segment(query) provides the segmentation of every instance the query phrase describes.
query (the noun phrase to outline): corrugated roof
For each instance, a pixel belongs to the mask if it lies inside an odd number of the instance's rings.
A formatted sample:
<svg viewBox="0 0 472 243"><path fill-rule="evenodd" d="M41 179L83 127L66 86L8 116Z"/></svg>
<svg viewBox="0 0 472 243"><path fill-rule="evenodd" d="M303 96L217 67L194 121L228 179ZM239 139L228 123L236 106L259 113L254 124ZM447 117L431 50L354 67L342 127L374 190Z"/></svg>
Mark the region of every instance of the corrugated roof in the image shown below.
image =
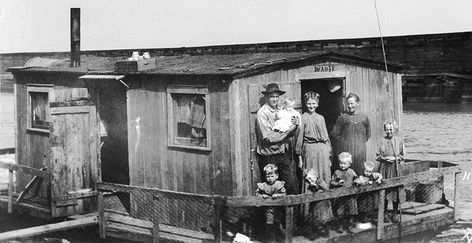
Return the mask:
<svg viewBox="0 0 472 243"><path fill-rule="evenodd" d="M274 69L292 66L299 66L330 61L370 67L377 69L384 69L384 65L382 62L374 61L355 56L331 52L291 52L289 53L254 53L238 54L216 55L194 55L168 56L156 57L156 68L151 70L137 72L141 74L173 75L171 74L213 75L246 76L262 72L266 72ZM67 72L97 74L124 74L114 71L114 65L116 61L127 59L124 57L119 58L113 57L102 57L88 56L81 59L81 67L73 68L66 66L58 66L46 68L37 68L35 67L22 70L45 72ZM404 68L400 67L402 66L389 64L389 71L397 72ZM10 69L11 72L16 69Z"/></svg>

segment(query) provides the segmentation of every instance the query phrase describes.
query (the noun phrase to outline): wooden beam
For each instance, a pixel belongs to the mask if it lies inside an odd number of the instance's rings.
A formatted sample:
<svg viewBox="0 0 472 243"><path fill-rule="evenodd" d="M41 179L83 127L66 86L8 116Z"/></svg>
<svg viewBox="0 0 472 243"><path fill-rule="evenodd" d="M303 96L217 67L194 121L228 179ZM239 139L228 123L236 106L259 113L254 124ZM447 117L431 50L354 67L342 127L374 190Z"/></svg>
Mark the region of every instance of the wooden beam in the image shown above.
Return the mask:
<svg viewBox="0 0 472 243"><path fill-rule="evenodd" d="M8 184L8 213L12 213L13 211L13 182L13 170L10 169L9 171Z"/></svg>
<svg viewBox="0 0 472 243"><path fill-rule="evenodd" d="M20 238L25 238L44 234L76 228L87 226L96 225L98 221L96 215L91 217L84 218L68 221L44 225L23 229L10 231L2 233L0 233L0 241L6 241L11 239Z"/></svg>
<svg viewBox="0 0 472 243"><path fill-rule="evenodd" d="M214 196L182 192L172 191L155 188L151 188L136 186L125 185L105 182L96 182L97 190L105 191L118 192L125 192L130 193L135 192L141 190L145 192L151 193L159 196L165 194L173 196L186 197L193 197L208 203L211 203Z"/></svg>
<svg viewBox="0 0 472 243"><path fill-rule="evenodd" d="M458 195L457 191L458 185L460 181L459 180L459 175L461 172L459 171L454 174L455 179L454 192L454 196L453 219L455 223L459 218L458 215L459 215L458 206Z"/></svg>
<svg viewBox="0 0 472 243"><path fill-rule="evenodd" d="M456 171L459 169L455 167L451 167L447 168L442 168L435 171L429 171L411 174L409 175L384 180L382 184L377 184L358 186L344 187L331 189L327 191L313 194L306 194L290 195L274 199L267 199L255 196L235 196L227 197L227 206L290 206L318 201L338 198L344 196L354 195L362 193L382 190L401 186L412 183L436 180L444 174Z"/></svg>
<svg viewBox="0 0 472 243"><path fill-rule="evenodd" d="M157 196L153 196L152 213L151 217L153 224L152 235L153 239L153 243L158 243L159 241L160 234L159 223L159 197Z"/></svg>
<svg viewBox="0 0 472 243"><path fill-rule="evenodd" d="M292 242L293 230L293 225L294 207L292 206L289 206L285 207L285 221L286 225L285 232L285 243L290 243Z"/></svg>
<svg viewBox="0 0 472 243"><path fill-rule="evenodd" d="M105 228L106 228L105 224L106 222L104 210L104 201L103 194L101 193L98 194L97 204L98 218L99 236L101 239L105 239L106 235L105 234Z"/></svg>
<svg viewBox="0 0 472 243"><path fill-rule="evenodd" d="M20 172L30 174L35 176L49 178L49 177L51 173L48 171L44 171L30 167L18 164L9 163L3 162L0 161L0 168L11 170L15 170Z"/></svg>
<svg viewBox="0 0 472 243"><path fill-rule="evenodd" d="M220 197L215 197L212 204L213 204L213 208L214 224L215 226L213 231L214 233L214 239L216 243L220 243L222 240L222 215L221 215L223 208L223 202Z"/></svg>
<svg viewBox="0 0 472 243"><path fill-rule="evenodd" d="M15 152L15 148L2 148L4 149L0 149L0 155L7 154L14 154Z"/></svg>
<svg viewBox="0 0 472 243"><path fill-rule="evenodd" d="M67 195L52 197L53 201L65 201L73 199L77 199L90 197L94 197L98 196L98 192L94 191L90 191L86 192L75 192L71 194Z"/></svg>
<svg viewBox="0 0 472 243"><path fill-rule="evenodd" d="M110 225L115 225L119 224L126 228L135 228L141 231L146 232L151 236L151 231L154 227L152 222L135 218L132 217L110 212L107 209L105 212L105 218L108 222L107 223L106 231L108 231ZM215 235L200 231L192 230L164 224L159 224L160 235L163 236L164 233L170 233L170 234L183 236L196 239L209 240L213 240Z"/></svg>
<svg viewBox="0 0 472 243"><path fill-rule="evenodd" d="M384 239L384 214L385 204L384 206L385 200L385 190L381 190L379 191L378 202L378 208L377 235L377 240L381 240Z"/></svg>

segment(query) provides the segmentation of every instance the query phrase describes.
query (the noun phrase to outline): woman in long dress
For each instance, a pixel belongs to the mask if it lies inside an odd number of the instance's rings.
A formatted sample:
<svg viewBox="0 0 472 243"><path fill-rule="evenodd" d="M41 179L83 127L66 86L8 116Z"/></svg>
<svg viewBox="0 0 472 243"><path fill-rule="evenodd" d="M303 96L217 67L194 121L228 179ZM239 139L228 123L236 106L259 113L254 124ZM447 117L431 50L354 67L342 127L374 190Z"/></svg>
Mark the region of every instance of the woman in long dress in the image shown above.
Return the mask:
<svg viewBox="0 0 472 243"><path fill-rule="evenodd" d="M319 98L319 94L312 91L305 93L304 98L307 110L301 117L301 126L300 124L295 148L295 152L297 155L301 155L303 163L302 169L314 169L321 179L329 182L331 178L331 168L330 170L331 163L330 159L331 147L329 136L327 131L324 117L316 112L316 108L318 107Z"/></svg>
<svg viewBox="0 0 472 243"><path fill-rule="evenodd" d="M300 166L302 170L306 171L313 170L317 176L321 181L328 182L331 180L331 163L330 159L331 145L327 131L324 117L316 112L319 101L319 94L311 91L304 94L304 99L307 110L301 117L301 122L299 128L295 149L295 154L301 156L302 163ZM302 213L308 222L316 222L317 225L323 225L333 218L331 206L329 200L325 200L310 205L304 205ZM305 193L314 193L310 191L310 183L303 183L302 192ZM320 231L326 232L326 228Z"/></svg>
<svg viewBox="0 0 472 243"><path fill-rule="evenodd" d="M337 141L338 147L336 153L347 152L351 154L353 162L351 168L358 174L363 174L363 165L366 160L366 143L370 137L370 123L367 115L360 113L358 110L360 99L356 94L350 93L347 97L346 103L347 105L347 112L341 114L337 119L333 128L332 135Z"/></svg>

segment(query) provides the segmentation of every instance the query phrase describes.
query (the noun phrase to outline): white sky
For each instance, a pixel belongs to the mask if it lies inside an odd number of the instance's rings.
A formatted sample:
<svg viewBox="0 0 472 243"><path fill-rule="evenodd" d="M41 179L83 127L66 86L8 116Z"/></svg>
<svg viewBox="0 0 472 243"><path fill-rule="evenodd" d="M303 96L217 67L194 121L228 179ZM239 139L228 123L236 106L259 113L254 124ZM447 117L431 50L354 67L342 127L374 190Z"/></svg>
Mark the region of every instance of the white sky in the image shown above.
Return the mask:
<svg viewBox="0 0 472 243"><path fill-rule="evenodd" d="M294 1L268 0L79 0L75 1L69 0L0 0L0 53L29 52L70 51L70 7L81 7L81 50L153 48L270 42L368 37L379 36L373 0L298 0ZM383 36L472 31L472 0L377 0Z"/></svg>

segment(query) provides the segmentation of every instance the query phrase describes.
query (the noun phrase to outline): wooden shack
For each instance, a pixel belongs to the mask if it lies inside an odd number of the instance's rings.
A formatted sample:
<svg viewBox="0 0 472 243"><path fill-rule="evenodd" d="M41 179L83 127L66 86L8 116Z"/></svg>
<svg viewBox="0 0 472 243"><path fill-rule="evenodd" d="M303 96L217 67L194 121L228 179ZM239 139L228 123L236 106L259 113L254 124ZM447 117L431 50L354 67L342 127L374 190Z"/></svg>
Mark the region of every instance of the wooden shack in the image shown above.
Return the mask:
<svg viewBox="0 0 472 243"><path fill-rule="evenodd" d="M257 157L253 151L256 143L255 128L255 114L263 102L261 92L267 83L276 82L287 92L284 96L296 97L296 108L302 111L302 93L312 90L321 94L319 112L325 116L328 128L332 127L336 118L343 109L343 98L350 92L357 93L361 99L360 111L367 114L371 122L372 135L367 145L368 159L374 160L376 144L383 135L382 123L386 119L394 119L401 122L402 108L401 78L398 67L390 66L388 74L384 69L385 64L352 56L330 53L294 52L290 53L256 53L224 55L169 56L156 58L156 69L134 72L123 72L113 69L114 60L89 57L83 58L82 67L12 68L15 79L16 105L17 116L16 125L17 163L35 168L47 167L52 173L52 182L50 187L54 216L85 212L91 209L85 201L93 198L79 196L70 202L71 196L83 191L94 190L94 182L99 180L167 190L212 195L252 195L258 179ZM56 204L61 197L69 199L69 203L60 203L60 211Z"/></svg>

